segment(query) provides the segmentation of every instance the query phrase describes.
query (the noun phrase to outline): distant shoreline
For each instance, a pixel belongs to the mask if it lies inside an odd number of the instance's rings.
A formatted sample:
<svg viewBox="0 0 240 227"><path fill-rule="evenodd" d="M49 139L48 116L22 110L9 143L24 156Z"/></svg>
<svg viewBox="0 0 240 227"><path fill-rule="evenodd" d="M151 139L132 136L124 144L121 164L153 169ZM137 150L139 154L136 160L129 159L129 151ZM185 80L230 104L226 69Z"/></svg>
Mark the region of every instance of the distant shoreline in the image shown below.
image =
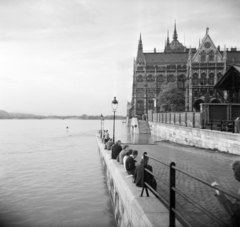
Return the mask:
<svg viewBox="0 0 240 227"><path fill-rule="evenodd" d="M37 119L41 120L46 119L56 119L63 120L67 119L86 120L101 120L101 117L96 115L90 115L84 114L80 116L72 115L65 116L51 115L46 116L42 115L33 114L23 113L10 113L3 110L0 110L0 121L1 119L5 120L10 119L8 120L17 119ZM106 115L105 117L104 115L104 120L111 120L113 119L113 115ZM117 115L115 117L116 120L122 120L126 118L125 116Z"/></svg>

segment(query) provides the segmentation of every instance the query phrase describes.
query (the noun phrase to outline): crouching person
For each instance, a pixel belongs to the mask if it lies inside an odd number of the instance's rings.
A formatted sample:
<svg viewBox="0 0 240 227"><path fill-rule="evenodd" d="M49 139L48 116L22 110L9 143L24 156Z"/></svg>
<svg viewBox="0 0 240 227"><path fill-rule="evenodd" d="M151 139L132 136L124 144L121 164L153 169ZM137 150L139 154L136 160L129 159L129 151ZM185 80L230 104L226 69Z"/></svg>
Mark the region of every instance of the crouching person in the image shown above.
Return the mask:
<svg viewBox="0 0 240 227"><path fill-rule="evenodd" d="M134 174L133 181L136 185L138 187L143 187L143 176L144 168L145 168L152 172L152 166L150 165L148 165L149 158L147 157L145 157L145 161L143 157L139 165L137 165L136 169ZM145 182L151 186L155 191L157 187L157 185L156 181L154 177L154 176L146 171L145 176Z"/></svg>

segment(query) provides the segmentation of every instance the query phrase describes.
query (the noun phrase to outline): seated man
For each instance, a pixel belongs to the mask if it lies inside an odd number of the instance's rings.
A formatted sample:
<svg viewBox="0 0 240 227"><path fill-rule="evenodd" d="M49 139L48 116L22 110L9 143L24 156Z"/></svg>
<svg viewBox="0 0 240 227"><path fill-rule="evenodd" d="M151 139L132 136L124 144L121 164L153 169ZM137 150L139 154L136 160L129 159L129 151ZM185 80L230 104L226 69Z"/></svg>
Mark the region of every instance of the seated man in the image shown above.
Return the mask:
<svg viewBox="0 0 240 227"><path fill-rule="evenodd" d="M123 162L124 168L127 172L126 167L126 161L128 157L132 154L133 150L131 149L129 149L126 153L123 159Z"/></svg>
<svg viewBox="0 0 240 227"><path fill-rule="evenodd" d="M111 159L116 159L121 151L121 149L122 151L121 142L122 141L118 140L115 145L112 146Z"/></svg>
<svg viewBox="0 0 240 227"><path fill-rule="evenodd" d="M234 227L239 227L240 225L240 200L237 199L233 201L228 198L227 197L224 193L217 190L215 195L222 208L228 213L231 218L231 226ZM234 173L234 177L239 183L240 181L240 161L235 161L232 165L233 175ZM212 185L212 186L216 186L218 185L217 182L213 182Z"/></svg>
<svg viewBox="0 0 240 227"><path fill-rule="evenodd" d="M127 158L125 165L126 165L126 169L129 175L133 175L134 173L136 168L135 164L136 160L135 160L138 154L138 151L136 150L134 150L131 155Z"/></svg>
<svg viewBox="0 0 240 227"><path fill-rule="evenodd" d="M117 161L121 164L123 164L123 159L126 154L126 153L129 149L129 145L125 145L123 148L123 149L119 154L117 158Z"/></svg>
<svg viewBox="0 0 240 227"><path fill-rule="evenodd" d="M133 182L139 187L143 187L143 175L144 167L150 171L152 172L152 166L150 165L148 165L149 158L147 157L145 159L145 164L143 159L142 159L140 164L138 165L137 166L134 175L134 180ZM145 176L145 182L151 186L155 191L156 189L157 184L155 179L153 175L152 175L146 171Z"/></svg>
<svg viewBox="0 0 240 227"><path fill-rule="evenodd" d="M105 145L105 149L110 150L111 150L113 143L112 139L110 137L109 139Z"/></svg>

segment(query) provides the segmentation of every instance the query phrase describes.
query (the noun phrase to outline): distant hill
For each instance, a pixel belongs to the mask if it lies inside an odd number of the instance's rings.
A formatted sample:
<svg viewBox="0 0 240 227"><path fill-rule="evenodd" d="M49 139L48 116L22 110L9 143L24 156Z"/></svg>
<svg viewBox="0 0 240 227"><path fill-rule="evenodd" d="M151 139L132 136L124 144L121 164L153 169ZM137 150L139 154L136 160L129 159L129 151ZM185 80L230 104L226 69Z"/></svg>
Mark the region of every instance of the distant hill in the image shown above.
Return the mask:
<svg viewBox="0 0 240 227"><path fill-rule="evenodd" d="M11 118L11 115L7 112L3 110L0 110L0 119L7 119Z"/></svg>
<svg viewBox="0 0 240 227"><path fill-rule="evenodd" d="M3 110L0 110L0 119L12 119L16 118L21 119L37 119L45 117L43 116L31 114L19 113L9 113Z"/></svg>

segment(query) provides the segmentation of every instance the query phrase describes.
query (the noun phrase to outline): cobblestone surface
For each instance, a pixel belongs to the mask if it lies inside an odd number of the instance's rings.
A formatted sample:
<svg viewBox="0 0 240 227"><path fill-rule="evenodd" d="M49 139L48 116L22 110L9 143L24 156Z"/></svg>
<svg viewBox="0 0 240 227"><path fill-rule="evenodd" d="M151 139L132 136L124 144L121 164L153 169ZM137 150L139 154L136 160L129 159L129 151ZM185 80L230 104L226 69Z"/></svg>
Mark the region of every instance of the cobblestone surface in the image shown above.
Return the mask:
<svg viewBox="0 0 240 227"><path fill-rule="evenodd" d="M139 154L137 160L140 161L142 154L146 151L149 155L166 163L175 162L177 167L178 168L187 172L210 183L216 181L225 189L236 194L239 188L239 183L234 179L230 164L235 160L240 160L240 157L238 156L216 152L210 150L200 149L162 141L155 144L141 145L130 144L130 149L138 150ZM215 190L192 178L177 171L176 178L176 188L188 196L198 204L228 225L230 225L230 218L220 206L214 196ZM211 227L224 226L212 220L197 208L177 194L176 204L177 202L177 209L186 217L188 222L194 227ZM158 163L154 160L150 160L150 163L153 167L153 172L168 184L169 181L169 167ZM168 201L169 189L164 183L157 179L158 187L158 193Z"/></svg>

